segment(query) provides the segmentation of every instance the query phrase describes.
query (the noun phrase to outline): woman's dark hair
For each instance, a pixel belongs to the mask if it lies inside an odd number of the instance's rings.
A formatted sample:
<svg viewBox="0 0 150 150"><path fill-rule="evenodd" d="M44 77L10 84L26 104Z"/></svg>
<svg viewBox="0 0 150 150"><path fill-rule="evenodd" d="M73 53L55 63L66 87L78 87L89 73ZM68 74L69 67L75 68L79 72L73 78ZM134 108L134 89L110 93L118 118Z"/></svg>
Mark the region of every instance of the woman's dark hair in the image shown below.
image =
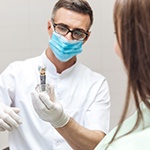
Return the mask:
<svg viewBox="0 0 150 150"><path fill-rule="evenodd" d="M140 104L141 100L150 110L150 54L150 0L116 0L114 8L114 23L117 40L119 44L121 51L124 64L127 72L128 80L126 97L126 101L123 113L118 127L114 136L110 142L109 144L110 144L114 141L117 134L121 127L122 123L126 116L128 109L130 101L131 94L133 94L133 96L137 110L138 116L135 124L132 130L125 134L128 134L135 130L138 126L140 122L142 119L142 113L140 108Z"/></svg>

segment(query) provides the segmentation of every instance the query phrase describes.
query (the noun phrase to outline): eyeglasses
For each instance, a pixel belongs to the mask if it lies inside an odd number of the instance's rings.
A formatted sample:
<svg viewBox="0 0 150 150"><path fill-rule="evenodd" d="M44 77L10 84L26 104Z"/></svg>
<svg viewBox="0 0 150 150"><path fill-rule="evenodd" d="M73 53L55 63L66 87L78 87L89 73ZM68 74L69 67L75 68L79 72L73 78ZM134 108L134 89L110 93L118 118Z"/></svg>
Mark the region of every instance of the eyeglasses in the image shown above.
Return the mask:
<svg viewBox="0 0 150 150"><path fill-rule="evenodd" d="M71 32L72 39L79 40L84 40L88 37L88 33L82 29L77 29L71 30L66 26L68 25L61 24L57 24L53 23L54 29L56 33L57 31L57 33L62 35L65 36L70 32Z"/></svg>

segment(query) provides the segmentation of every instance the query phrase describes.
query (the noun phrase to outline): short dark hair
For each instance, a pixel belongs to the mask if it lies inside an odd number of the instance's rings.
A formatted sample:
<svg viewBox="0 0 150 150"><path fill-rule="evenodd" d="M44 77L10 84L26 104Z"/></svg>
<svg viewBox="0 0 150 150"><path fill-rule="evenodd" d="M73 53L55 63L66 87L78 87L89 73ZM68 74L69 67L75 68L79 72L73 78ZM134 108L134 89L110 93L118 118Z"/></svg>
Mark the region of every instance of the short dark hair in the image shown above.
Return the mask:
<svg viewBox="0 0 150 150"><path fill-rule="evenodd" d="M89 29L93 23L93 12L89 4L86 0L59 0L55 5L52 12L52 19L54 19L54 17L58 9L62 8L66 8L65 9L73 11L79 13L87 15L89 15L90 19L90 24Z"/></svg>

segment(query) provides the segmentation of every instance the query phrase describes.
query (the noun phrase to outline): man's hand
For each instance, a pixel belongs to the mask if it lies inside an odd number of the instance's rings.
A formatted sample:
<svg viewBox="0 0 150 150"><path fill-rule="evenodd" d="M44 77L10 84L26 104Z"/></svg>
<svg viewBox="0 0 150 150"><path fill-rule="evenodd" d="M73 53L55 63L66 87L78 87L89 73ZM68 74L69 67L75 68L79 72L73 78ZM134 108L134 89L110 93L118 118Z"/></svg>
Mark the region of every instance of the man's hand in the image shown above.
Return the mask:
<svg viewBox="0 0 150 150"><path fill-rule="evenodd" d="M18 114L20 112L19 108L11 107L7 106L4 104L0 102L0 131L6 131L4 130L12 131L13 129L18 127L20 123L21 124L22 123L21 119Z"/></svg>
<svg viewBox="0 0 150 150"><path fill-rule="evenodd" d="M68 114L65 113L62 106L56 99L54 91L54 87L52 86L50 86L49 93L45 92L41 92L37 93L38 92L32 92L31 95L34 108L37 113L42 120L49 122L56 128L62 127L67 124L70 118Z"/></svg>

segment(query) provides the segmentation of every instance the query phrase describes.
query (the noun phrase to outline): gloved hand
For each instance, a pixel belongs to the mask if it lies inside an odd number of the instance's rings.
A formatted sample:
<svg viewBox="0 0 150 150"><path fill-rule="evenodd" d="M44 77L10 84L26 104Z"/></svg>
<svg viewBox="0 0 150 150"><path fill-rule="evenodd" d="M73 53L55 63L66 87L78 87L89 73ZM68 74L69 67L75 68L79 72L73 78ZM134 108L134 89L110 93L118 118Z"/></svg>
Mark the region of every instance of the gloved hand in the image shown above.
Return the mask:
<svg viewBox="0 0 150 150"><path fill-rule="evenodd" d="M12 131L13 129L18 127L20 123L21 124L22 123L21 119L18 114L20 112L19 108L11 107L7 106L4 104L0 102L0 131L6 131L4 130Z"/></svg>
<svg viewBox="0 0 150 150"><path fill-rule="evenodd" d="M56 99L54 91L54 86L52 85L50 86L49 87L49 93L45 92L32 92L31 95L34 108L37 113L41 119L45 121L50 122L53 127L57 128L62 127L67 124L70 118L68 114L65 113L62 106Z"/></svg>

